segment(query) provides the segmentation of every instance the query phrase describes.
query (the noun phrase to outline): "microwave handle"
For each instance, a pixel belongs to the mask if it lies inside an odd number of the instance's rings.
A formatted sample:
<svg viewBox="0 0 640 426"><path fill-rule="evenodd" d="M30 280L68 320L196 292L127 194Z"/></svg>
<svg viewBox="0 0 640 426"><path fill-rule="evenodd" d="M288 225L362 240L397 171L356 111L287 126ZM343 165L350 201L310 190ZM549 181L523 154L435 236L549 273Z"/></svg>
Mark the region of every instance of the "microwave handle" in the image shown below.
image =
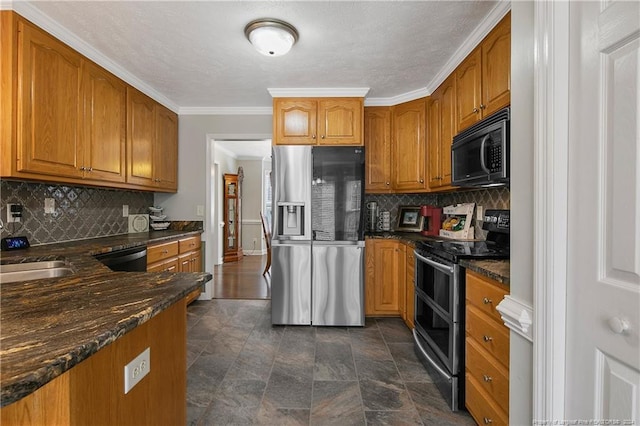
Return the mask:
<svg viewBox="0 0 640 426"><path fill-rule="evenodd" d="M486 144L491 135L487 134L483 138L481 142L480 151L481 158L480 159L480 164L482 169L488 174L490 174L490 170L487 168L486 163Z"/></svg>

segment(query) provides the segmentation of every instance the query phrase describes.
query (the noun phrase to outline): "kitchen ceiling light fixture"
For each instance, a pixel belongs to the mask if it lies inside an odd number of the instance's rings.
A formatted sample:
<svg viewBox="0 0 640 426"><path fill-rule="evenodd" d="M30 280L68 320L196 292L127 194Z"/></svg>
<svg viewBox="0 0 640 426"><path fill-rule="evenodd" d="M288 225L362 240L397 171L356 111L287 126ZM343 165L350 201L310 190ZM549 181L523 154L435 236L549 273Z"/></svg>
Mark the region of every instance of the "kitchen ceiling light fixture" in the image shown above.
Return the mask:
<svg viewBox="0 0 640 426"><path fill-rule="evenodd" d="M280 56L286 54L298 39L298 33L295 27L288 23L281 20L269 18L261 18L253 21L246 25L245 30L245 34L248 39L261 54L268 56Z"/></svg>

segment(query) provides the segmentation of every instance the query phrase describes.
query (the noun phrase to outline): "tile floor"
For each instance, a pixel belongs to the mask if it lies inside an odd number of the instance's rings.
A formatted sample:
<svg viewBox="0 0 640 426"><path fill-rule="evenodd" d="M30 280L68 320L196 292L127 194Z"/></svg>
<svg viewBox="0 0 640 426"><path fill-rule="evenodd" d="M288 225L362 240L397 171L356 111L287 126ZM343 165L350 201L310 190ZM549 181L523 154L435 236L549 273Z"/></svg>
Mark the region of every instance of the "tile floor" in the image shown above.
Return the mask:
<svg viewBox="0 0 640 426"><path fill-rule="evenodd" d="M270 302L266 300L229 300L215 299L211 301L196 301L188 307L188 376L187 405L189 425L257 424L274 425L474 425L467 412L452 413L449 409L414 353L411 334L400 318L368 319L365 328L286 326L272 326L270 322Z"/></svg>

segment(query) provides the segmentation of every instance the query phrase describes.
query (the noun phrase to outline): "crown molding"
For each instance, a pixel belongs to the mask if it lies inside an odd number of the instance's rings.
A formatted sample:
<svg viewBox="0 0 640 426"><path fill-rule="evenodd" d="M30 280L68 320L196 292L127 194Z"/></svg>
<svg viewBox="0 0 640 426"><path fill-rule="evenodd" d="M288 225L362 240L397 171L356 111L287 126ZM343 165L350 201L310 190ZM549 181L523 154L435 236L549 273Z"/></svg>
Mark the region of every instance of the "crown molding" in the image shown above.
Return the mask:
<svg viewBox="0 0 640 426"><path fill-rule="evenodd" d="M178 112L179 108L178 105L130 72L84 41L34 6L28 2L22 1L3 1L2 5L2 9L11 9L26 19L32 22L47 32L60 40L86 57L98 64L129 84L168 108L174 112Z"/></svg>
<svg viewBox="0 0 640 426"><path fill-rule="evenodd" d="M500 0L496 5L480 24L476 27L470 35L447 62L443 67L434 77L427 86L429 93L435 91L438 87L458 66L479 44L496 25L511 9L511 1Z"/></svg>
<svg viewBox="0 0 640 426"><path fill-rule="evenodd" d="M273 107L180 107L178 111L179 115L272 115Z"/></svg>
<svg viewBox="0 0 640 426"><path fill-rule="evenodd" d="M432 93L425 87L409 92L398 95L393 97L383 98L366 98L364 105L367 106L391 106L410 101L428 96Z"/></svg>
<svg viewBox="0 0 640 426"><path fill-rule="evenodd" d="M277 97L365 97L371 88L267 88L272 97L276 98Z"/></svg>

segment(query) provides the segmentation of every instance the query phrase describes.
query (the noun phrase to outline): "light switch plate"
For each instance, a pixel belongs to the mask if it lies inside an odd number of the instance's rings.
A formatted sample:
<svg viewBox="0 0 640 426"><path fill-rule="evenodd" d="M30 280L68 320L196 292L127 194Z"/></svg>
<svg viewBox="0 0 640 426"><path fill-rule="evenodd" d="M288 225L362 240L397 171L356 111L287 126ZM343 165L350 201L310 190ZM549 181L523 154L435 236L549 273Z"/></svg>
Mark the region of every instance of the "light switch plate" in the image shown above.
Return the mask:
<svg viewBox="0 0 640 426"><path fill-rule="evenodd" d="M205 216L204 215L204 205L197 205L196 208L196 216L201 217Z"/></svg>
<svg viewBox="0 0 640 426"><path fill-rule="evenodd" d="M128 364L124 368L124 393L126 394L149 373L151 368L150 361L150 348L148 347Z"/></svg>
<svg viewBox="0 0 640 426"><path fill-rule="evenodd" d="M44 201L44 213L47 214L53 214L55 211L55 199L53 198L45 198Z"/></svg>
<svg viewBox="0 0 640 426"><path fill-rule="evenodd" d="M128 217L129 215L129 206L125 204L123 204L123 208L122 215L124 217Z"/></svg>

